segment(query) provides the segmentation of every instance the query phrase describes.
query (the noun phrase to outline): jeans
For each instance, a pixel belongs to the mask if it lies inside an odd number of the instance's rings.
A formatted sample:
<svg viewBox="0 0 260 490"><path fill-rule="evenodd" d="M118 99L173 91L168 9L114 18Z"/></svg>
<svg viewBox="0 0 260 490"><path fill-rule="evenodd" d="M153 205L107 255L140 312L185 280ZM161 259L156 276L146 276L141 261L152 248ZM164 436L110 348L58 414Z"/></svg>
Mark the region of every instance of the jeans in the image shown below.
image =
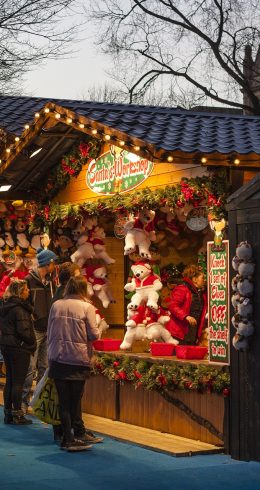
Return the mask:
<svg viewBox="0 0 260 490"><path fill-rule="evenodd" d="M72 442L74 438L72 432L72 428L75 428L75 423L81 410L81 400L84 390L85 380L68 380L56 379L54 378L55 383L58 394L59 400L59 406L61 422L63 437L63 442L66 443Z"/></svg>
<svg viewBox="0 0 260 490"><path fill-rule="evenodd" d="M28 369L30 361L30 354L24 351L17 349L9 347L2 347L2 352L6 368L6 383L4 389L4 408L7 410L21 410L22 394L23 386Z"/></svg>
<svg viewBox="0 0 260 490"><path fill-rule="evenodd" d="M36 350L33 356L31 356L30 364L23 388L23 392L22 399L24 404L29 405L30 399L30 394L32 387L34 377L37 369L37 378L36 382L38 383L44 374L44 373L48 366L47 351L47 332L35 331L36 340L37 344Z"/></svg>

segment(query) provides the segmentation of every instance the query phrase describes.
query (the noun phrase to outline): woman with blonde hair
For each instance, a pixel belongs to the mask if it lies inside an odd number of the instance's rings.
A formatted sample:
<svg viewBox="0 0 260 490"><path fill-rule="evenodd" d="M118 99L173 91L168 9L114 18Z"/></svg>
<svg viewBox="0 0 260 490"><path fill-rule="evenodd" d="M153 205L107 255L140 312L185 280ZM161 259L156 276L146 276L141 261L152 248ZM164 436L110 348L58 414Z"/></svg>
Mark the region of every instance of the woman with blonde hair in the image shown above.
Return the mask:
<svg viewBox="0 0 260 490"><path fill-rule="evenodd" d="M63 438L60 448L69 451L77 451L89 449L91 446L84 441L76 439L72 432L72 428L76 417L79 412L86 378L89 376L90 372L92 353L92 341L99 338L101 335L96 323L96 319L95 308L89 300L87 294L87 281L81 276L70 278L65 289L64 298L57 301L52 305L49 317L47 336L48 334L48 344L49 376L54 379L59 398L60 415L63 434Z"/></svg>
<svg viewBox="0 0 260 490"><path fill-rule="evenodd" d="M32 355L36 348L36 340L33 327L32 312L32 307L28 300L29 296L29 290L26 281L15 279L10 284L0 302L0 345L6 368L6 383L4 389L4 411L5 415L4 420L5 424L24 425L32 424L32 420L25 418L21 408L23 386L29 366L31 353Z"/></svg>

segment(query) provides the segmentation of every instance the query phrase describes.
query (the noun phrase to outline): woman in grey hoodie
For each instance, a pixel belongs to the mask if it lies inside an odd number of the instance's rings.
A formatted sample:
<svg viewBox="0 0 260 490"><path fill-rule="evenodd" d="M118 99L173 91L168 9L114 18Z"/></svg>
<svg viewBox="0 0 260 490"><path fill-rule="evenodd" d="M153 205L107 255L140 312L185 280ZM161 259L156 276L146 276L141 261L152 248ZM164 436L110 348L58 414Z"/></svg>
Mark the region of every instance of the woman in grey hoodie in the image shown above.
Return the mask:
<svg viewBox="0 0 260 490"><path fill-rule="evenodd" d="M87 297L87 282L82 276L70 278L65 290L64 298L55 302L51 308L49 317L47 334L48 342L49 376L54 379L59 398L60 415L63 432L63 439L61 444L61 448L69 451L87 449L92 446L87 446L85 442L75 439L72 433L74 419L77 415L79 406L83 393L85 381L90 372L92 353L92 341L99 338L101 334L96 323L96 319L95 308Z"/></svg>

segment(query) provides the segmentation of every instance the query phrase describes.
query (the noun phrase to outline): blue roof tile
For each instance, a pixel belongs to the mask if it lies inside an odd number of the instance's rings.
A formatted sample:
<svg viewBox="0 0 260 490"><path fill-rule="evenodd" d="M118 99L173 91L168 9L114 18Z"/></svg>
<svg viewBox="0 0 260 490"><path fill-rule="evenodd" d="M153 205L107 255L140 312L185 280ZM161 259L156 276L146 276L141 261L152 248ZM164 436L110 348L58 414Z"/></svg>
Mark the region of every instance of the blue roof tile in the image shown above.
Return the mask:
<svg viewBox="0 0 260 490"><path fill-rule="evenodd" d="M90 119L116 130L124 132L143 141L147 144L155 145L157 149L168 151L199 152L210 153L214 152L225 153L237 152L241 154L260 153L260 118L256 116L247 116L224 113L204 112L196 112L166 107L144 106L121 104L114 104L85 101L31 97L0 96L0 127L6 128L10 133L20 135L24 128L24 124L29 123L34 120L34 114L50 102L71 110Z"/></svg>

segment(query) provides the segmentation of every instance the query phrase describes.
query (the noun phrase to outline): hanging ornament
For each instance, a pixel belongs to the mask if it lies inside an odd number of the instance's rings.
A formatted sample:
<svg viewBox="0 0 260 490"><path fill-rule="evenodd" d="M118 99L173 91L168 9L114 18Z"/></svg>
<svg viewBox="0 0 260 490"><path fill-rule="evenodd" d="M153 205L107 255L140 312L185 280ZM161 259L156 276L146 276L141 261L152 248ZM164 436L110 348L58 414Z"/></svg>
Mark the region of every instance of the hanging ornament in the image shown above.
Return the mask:
<svg viewBox="0 0 260 490"><path fill-rule="evenodd" d="M208 225L208 223L207 212L206 207L200 207L192 209L188 214L186 220L186 224L189 229L193 231L201 231L205 229Z"/></svg>
<svg viewBox="0 0 260 490"><path fill-rule="evenodd" d="M123 215L117 217L114 225L114 234L116 238L120 239L124 239L126 235L126 231L125 226L129 219L127 216Z"/></svg>

